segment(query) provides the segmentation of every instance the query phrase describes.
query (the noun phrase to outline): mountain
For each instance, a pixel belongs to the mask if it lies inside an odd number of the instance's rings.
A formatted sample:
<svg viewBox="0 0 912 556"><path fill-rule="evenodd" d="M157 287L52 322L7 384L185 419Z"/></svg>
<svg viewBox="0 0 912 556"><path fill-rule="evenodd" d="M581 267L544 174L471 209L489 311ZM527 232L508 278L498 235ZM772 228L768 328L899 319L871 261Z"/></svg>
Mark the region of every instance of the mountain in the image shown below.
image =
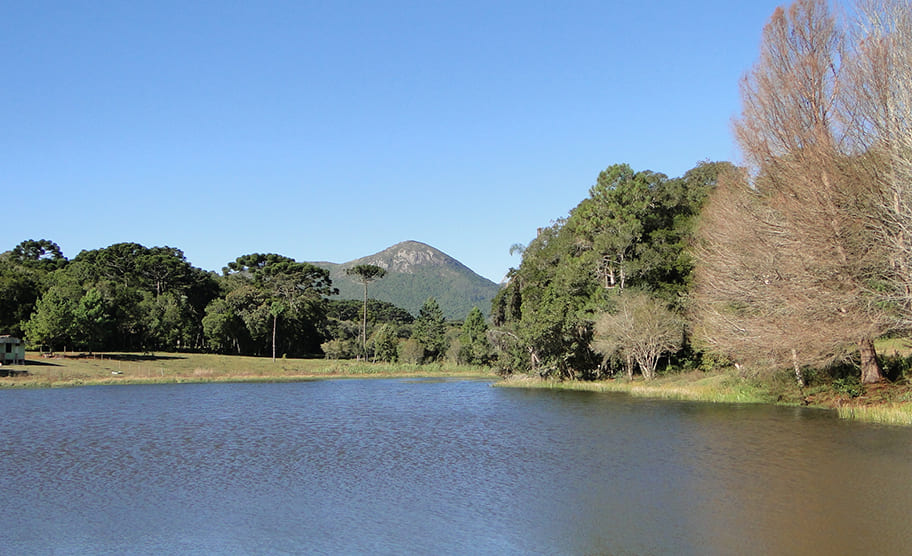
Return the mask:
<svg viewBox="0 0 912 556"><path fill-rule="evenodd" d="M341 264L322 262L311 263L330 270L333 285L339 289L340 295L335 299L363 299L363 285L345 274L346 269L361 264L371 264L386 269L387 275L368 284L368 297L392 303L407 310L416 316L427 298L434 296L447 319L463 319L475 305L486 315L490 313L491 301L499 289L499 285L477 274L459 261L428 245L417 241L404 241L377 253Z"/></svg>

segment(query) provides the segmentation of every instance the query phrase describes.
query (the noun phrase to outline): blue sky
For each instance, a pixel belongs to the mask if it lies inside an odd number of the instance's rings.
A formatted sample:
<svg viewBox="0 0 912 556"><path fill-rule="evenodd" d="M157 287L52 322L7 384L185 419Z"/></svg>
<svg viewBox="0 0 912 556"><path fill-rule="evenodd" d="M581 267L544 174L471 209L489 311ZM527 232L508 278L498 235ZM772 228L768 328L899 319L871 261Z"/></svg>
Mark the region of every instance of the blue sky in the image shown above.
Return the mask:
<svg viewBox="0 0 912 556"><path fill-rule="evenodd" d="M247 252L275 252L303 261L345 262L405 240L420 240L444 251L496 282L521 259L508 251L581 202L601 170L618 161L678 177L701 160L738 160L729 125L739 108L738 81L757 57L761 30L778 1L386 1L192 2L183 1L0 2L0 47L3 57L0 97L0 184L5 198L0 252L26 239L52 239L68 255L125 241L179 247L194 266L214 271Z"/></svg>

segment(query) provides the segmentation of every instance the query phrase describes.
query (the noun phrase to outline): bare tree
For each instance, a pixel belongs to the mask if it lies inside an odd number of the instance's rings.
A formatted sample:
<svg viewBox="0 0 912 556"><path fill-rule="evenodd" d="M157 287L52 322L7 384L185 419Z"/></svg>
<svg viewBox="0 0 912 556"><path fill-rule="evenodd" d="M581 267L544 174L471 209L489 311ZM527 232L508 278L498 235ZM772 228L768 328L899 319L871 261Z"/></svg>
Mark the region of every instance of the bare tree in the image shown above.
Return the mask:
<svg viewBox="0 0 912 556"><path fill-rule="evenodd" d="M705 349L726 354L740 363L757 367L787 365L789 350L798 343L789 340L783 329L783 314L789 312L788 295L783 291L789 283L781 273L781 246L782 228L776 213L767 207L760 193L750 186L747 176L742 173L722 175L715 190L703 210L694 251L696 257L694 297L691 307L691 323L696 341ZM803 382L799 367L797 380Z"/></svg>
<svg viewBox="0 0 912 556"><path fill-rule="evenodd" d="M697 254L700 265L696 274L697 320L705 342L723 347L735 356L749 354L772 365L792 364L801 382L800 366L825 362L844 355L853 343L861 355L863 382L874 382L884 379L875 355L873 340L891 328L891 321L871 294L871 283L883 275L887 257L869 223L879 192L866 178L842 121L845 82L842 63L847 53L847 40L824 0L798 0L787 9L777 8L764 30L760 59L742 82L743 115L735 123L735 134L747 162L747 172L719 189L705 212Z"/></svg>
<svg viewBox="0 0 912 556"><path fill-rule="evenodd" d="M638 365L645 379L650 380L655 378L658 360L662 355L679 349L683 340L683 319L671 311L661 302L642 292L633 292L626 290L619 298L616 312L603 314L596 320L593 350L607 357L620 355L624 358L628 379L633 377L633 360Z"/></svg>
<svg viewBox="0 0 912 556"><path fill-rule="evenodd" d="M905 328L912 327L912 184L912 4L904 0L859 0L854 28L854 47L846 63L846 97L842 120L869 180L878 187L882 195L879 208L871 222L880 239L890 250L891 273L878 290L887 304L897 309Z"/></svg>
<svg viewBox="0 0 912 556"><path fill-rule="evenodd" d="M755 187L743 173L723 176L703 212L694 251L699 264L695 268L694 298L691 307L691 322L695 341L710 350L723 353L740 363L756 368L792 367L799 385L804 383L802 368L806 366L823 365L845 356L855 341L853 326L868 326L867 312L851 313L843 309L861 293L824 269L816 268L796 243L787 220L767 191Z"/></svg>

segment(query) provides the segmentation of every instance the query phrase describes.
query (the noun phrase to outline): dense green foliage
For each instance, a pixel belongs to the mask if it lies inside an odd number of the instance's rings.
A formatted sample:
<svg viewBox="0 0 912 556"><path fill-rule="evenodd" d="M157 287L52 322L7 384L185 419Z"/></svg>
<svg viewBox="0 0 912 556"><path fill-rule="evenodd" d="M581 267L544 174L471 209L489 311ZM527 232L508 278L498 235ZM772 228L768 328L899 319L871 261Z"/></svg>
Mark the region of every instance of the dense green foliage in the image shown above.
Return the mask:
<svg viewBox="0 0 912 556"><path fill-rule="evenodd" d="M490 363L492 356L492 347L487 337L488 326L481 311L476 306L470 312L465 321L460 332L459 342L460 346L459 359L463 362L475 365L486 365Z"/></svg>
<svg viewBox="0 0 912 556"><path fill-rule="evenodd" d="M368 299L368 323L394 323L402 325L411 324L415 317L406 310L391 303L374 299ZM330 299L327 306L327 317L341 321L356 321L361 317L362 303L356 300L340 299Z"/></svg>
<svg viewBox="0 0 912 556"><path fill-rule="evenodd" d="M435 299L431 297L427 299L420 309L419 314L414 324L412 337L422 346L425 360L435 361L441 358L445 353L447 345L446 332L447 326L443 313Z"/></svg>
<svg viewBox="0 0 912 556"><path fill-rule="evenodd" d="M407 311L390 303L368 298L367 307L367 353L365 353L358 338L363 323L362 318L363 305L361 301L332 299L327 302L327 340L321 347L327 357L334 359L344 359L369 356L373 347L375 359L392 362L396 360L399 340L409 337L414 316Z"/></svg>
<svg viewBox="0 0 912 556"><path fill-rule="evenodd" d="M48 349L157 351L161 350L204 350L229 353L262 354L275 344L284 353L318 353L325 329L325 295L333 293L326 270L277 255L246 255L228 264L223 277L191 267L180 250L170 247L147 247L134 243L118 243L102 249L81 252L69 262L53 242L28 240L0 256L0 299L2 332L25 336L31 345Z"/></svg>
<svg viewBox="0 0 912 556"><path fill-rule="evenodd" d="M15 262L10 253L5 253L0 256L0 332L19 336L23 335L23 323L27 321L34 310L40 296L46 289L45 282L47 278L47 272L25 266Z"/></svg>
<svg viewBox="0 0 912 556"><path fill-rule="evenodd" d="M728 163L706 162L689 171L681 178L670 179L662 174L646 171L637 172L625 164L614 165L601 172L588 197L572 210L569 216L540 231L524 250L520 268L511 270L509 281L492 303L492 319L497 328L493 333L498 350L498 366L505 372L532 372L552 376L591 378L617 370L620 362L601 357L592 350L593 325L601 313L616 311L619 297L631 290L646 292L678 314L685 309L693 264L687 248L700 207L722 169L730 167Z"/></svg>
<svg viewBox="0 0 912 556"><path fill-rule="evenodd" d="M212 275L190 266L180 250L168 247L147 248L136 243L119 243L103 249L84 251L68 262L57 252L49 259L29 257L17 264L15 260L16 248L9 262L13 274L24 272L23 268L43 267L35 304L28 317L22 316L19 325L31 343L51 348L148 350L170 348L192 348L204 345L202 318L206 305L218 295L218 285Z"/></svg>
<svg viewBox="0 0 912 556"><path fill-rule="evenodd" d="M265 333L271 331L271 344L273 359L276 355L277 341L281 342L282 353L317 353L322 337L321 325L325 320L325 297L334 293L328 271L308 263L299 263L290 258L274 254L253 254L240 257L226 266L224 283L230 290L226 298L231 298L237 313L245 323L251 340L259 353L263 346ZM282 325L281 336L278 331L280 321Z"/></svg>

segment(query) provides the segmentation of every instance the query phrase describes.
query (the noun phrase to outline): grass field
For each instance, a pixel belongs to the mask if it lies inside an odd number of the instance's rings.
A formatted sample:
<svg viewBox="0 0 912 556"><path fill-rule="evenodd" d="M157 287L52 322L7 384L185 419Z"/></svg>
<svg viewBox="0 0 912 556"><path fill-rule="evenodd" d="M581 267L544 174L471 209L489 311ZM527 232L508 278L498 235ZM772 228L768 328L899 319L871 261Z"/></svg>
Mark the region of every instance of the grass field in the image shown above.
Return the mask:
<svg viewBox="0 0 912 556"><path fill-rule="evenodd" d="M27 371L26 375L0 378L0 387L12 388L61 387L95 384L129 384L152 383L286 381L326 378L361 377L430 377L497 378L488 368L445 364L409 365L364 362L344 360L306 359L279 359L274 362L270 358L178 353L157 353L153 354L121 353L59 356L52 358L45 358L33 353L28 353L25 365L5 367L6 370Z"/></svg>

